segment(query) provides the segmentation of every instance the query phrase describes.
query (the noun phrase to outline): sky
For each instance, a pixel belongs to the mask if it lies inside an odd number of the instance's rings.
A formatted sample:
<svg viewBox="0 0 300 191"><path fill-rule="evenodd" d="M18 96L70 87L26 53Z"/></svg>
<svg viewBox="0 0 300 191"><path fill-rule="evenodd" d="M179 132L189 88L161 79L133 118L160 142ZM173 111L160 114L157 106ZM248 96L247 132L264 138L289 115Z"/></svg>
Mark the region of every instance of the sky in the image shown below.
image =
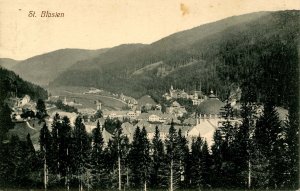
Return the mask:
<svg viewBox="0 0 300 191"><path fill-rule="evenodd" d="M140 43L149 44L176 32L189 29L207 23L215 21L232 16L261 11L291 10L292 9L300 10L300 0L87 0L9 0L0 0L0 58L9 58L20 60L59 49L68 48L96 49L112 47L122 44L135 43ZM64 17L53 18L40 17L42 11L64 13ZM36 17L28 17L30 11L35 11Z"/></svg>

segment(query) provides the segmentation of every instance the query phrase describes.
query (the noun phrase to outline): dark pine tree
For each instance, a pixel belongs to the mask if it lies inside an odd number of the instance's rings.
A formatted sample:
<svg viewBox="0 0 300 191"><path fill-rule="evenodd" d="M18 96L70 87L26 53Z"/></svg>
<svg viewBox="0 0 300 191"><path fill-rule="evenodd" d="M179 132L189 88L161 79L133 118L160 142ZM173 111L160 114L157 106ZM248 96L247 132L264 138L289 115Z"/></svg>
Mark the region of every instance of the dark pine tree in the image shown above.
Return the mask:
<svg viewBox="0 0 300 191"><path fill-rule="evenodd" d="M180 181L180 163L179 165L180 158L178 154L178 135L174 126L173 120L169 129L169 133L165 140L167 160L168 172L169 186L169 190L173 191L174 190L177 188L178 188Z"/></svg>
<svg viewBox="0 0 300 191"><path fill-rule="evenodd" d="M150 175L150 166L151 162L150 153L150 143L147 137L147 132L144 126L140 134L140 140L141 146L140 144L141 150L140 165L141 177L144 189L144 191L146 191L149 183Z"/></svg>
<svg viewBox="0 0 300 191"><path fill-rule="evenodd" d="M213 161L212 172L214 175L211 180L214 182L214 187L222 187L223 185L223 177L226 176L223 171L223 166L224 158L223 154L225 151L224 146L224 142L220 130L216 130L213 137L214 143L212 146L212 157Z"/></svg>
<svg viewBox="0 0 300 191"><path fill-rule="evenodd" d="M44 188L47 189L48 181L48 177L49 165L52 158L52 152L51 148L52 144L52 138L49 130L46 124L45 123L40 131L40 136L39 140L40 146L40 151L42 156L43 164L43 176L44 176L43 180L44 184Z"/></svg>
<svg viewBox="0 0 300 191"><path fill-rule="evenodd" d="M289 71L282 74L288 77L288 81L282 82L285 84L289 84L290 87L285 88L288 90L287 95L289 113L288 117L287 130L286 138L288 147L287 154L288 165L287 180L285 184L287 188L294 189L299 188L300 182L299 183L300 178L299 160L299 124L300 126L299 119L300 114L299 111L299 52L299 47L297 41L290 38L288 42L288 46L285 52L288 59L285 60L286 67Z"/></svg>
<svg viewBox="0 0 300 191"><path fill-rule="evenodd" d="M261 153L259 154L263 155L266 160L264 164L261 165L267 165L265 173L269 173L263 177L267 178L263 181L267 184L263 185L269 188L276 189L282 185L284 180L280 179L283 175L282 167L281 165L283 160L283 153L281 153L284 149L283 141L280 138L281 133L282 135L284 129L281 124L273 102L269 101L265 103L264 108L263 114L257 122L254 137L255 143L258 146Z"/></svg>
<svg viewBox="0 0 300 191"><path fill-rule="evenodd" d="M121 166L123 167L122 170L122 183L126 185L123 187L129 187L129 170L130 172L129 165L129 157L130 147L129 138L127 136L123 136L123 138L121 146Z"/></svg>
<svg viewBox="0 0 300 191"><path fill-rule="evenodd" d="M160 137L160 133L158 128L156 125L154 137L152 140L152 160L150 178L150 185L151 187L156 189L161 188L167 188L168 182L168 180L166 176L167 173L165 156L164 145Z"/></svg>
<svg viewBox="0 0 300 191"><path fill-rule="evenodd" d="M101 187L104 177L105 179L104 168L104 162L103 150L104 142L100 125L99 120L95 129L93 129L92 134L92 145L91 158L92 172L91 170L92 176L92 184L94 188Z"/></svg>
<svg viewBox="0 0 300 191"><path fill-rule="evenodd" d="M117 158L117 154L116 149L113 144L113 141L110 139L107 144L103 151L103 155L105 163L104 164L104 170L106 175L103 181L103 185L102 186L106 188L114 188L117 183L116 183L117 181L115 173L116 164Z"/></svg>
<svg viewBox="0 0 300 191"><path fill-rule="evenodd" d="M35 151L30 147L28 147L28 145L32 144L29 136L28 142L26 140L25 142L21 141L20 140L18 136L14 135L12 135L10 141L10 147L9 149L11 153L12 151L12 157L11 159L13 164L12 179L13 185L19 187L25 187L29 185L32 181L30 179L32 165L31 167L29 163L33 163L30 156L34 156L35 155ZM27 152L30 151L29 153Z"/></svg>
<svg viewBox="0 0 300 191"><path fill-rule="evenodd" d="M37 114L36 112L36 117L39 119L43 119L47 114L45 103L42 99L38 99L36 106Z"/></svg>
<svg viewBox="0 0 300 191"><path fill-rule="evenodd" d="M132 187L135 188L140 188L142 184L142 175L140 169L140 159L142 151L141 150L141 132L140 127L137 127L134 133L132 144L131 143L131 148L129 154L129 162L131 171L130 176L130 182Z"/></svg>
<svg viewBox="0 0 300 191"><path fill-rule="evenodd" d="M122 171L124 171L124 167L122 165L122 160L124 159L122 155L122 146L124 143L125 137L122 132L121 122L119 120L113 121L112 122L113 124L112 125L114 128L113 133L112 140L110 144L111 161L112 166L111 171L112 176L111 179L113 182L113 187L115 188L117 187L119 191L120 190L122 189Z"/></svg>
<svg viewBox="0 0 300 191"><path fill-rule="evenodd" d="M188 142L186 138L182 135L182 133L181 129L179 129L177 138L178 146L177 153L179 157L179 168L180 178L179 187L182 188L187 188L188 186L188 181L187 177L188 177L187 171L188 172L189 153Z"/></svg>
<svg viewBox="0 0 300 191"><path fill-rule="evenodd" d="M235 170L235 166L232 160L233 151L232 150L234 143L233 145L236 135L237 129L234 125L232 121L233 117L233 110L229 102L227 102L224 108L224 112L223 117L226 120L221 124L223 125L219 128L222 138L221 145L221 149L222 161L221 172L227 175L222 177L222 183L224 187L233 188L236 181L235 174L236 174Z"/></svg>
<svg viewBox="0 0 300 191"><path fill-rule="evenodd" d="M247 104L243 104L241 114L242 119L242 123L239 127L235 127L237 130L235 138L231 147L231 159L234 165L235 169L235 177L236 181L232 185L239 188L251 188L252 171L253 171L251 166L254 166L255 160L254 154L257 150L254 149L254 145L252 140L252 136L254 131L255 126L254 109L255 105L249 103Z"/></svg>
<svg viewBox="0 0 300 191"><path fill-rule="evenodd" d="M70 156L72 156L75 167L75 172L79 183L78 185L80 190L82 190L85 183L88 187L89 185L90 180L85 178L89 171L88 172L89 169L87 165L89 164L89 157L91 144L90 146L90 140L86 131L86 129L82 119L79 115L75 121L74 134L74 138L73 143L75 146L73 147L74 151L73 155Z"/></svg>
<svg viewBox="0 0 300 191"><path fill-rule="evenodd" d="M212 166L211 156L208 149L208 145L206 140L205 139L202 148L201 167L201 175L203 183L203 187L207 189L208 188L210 188L212 183L211 180L212 173L211 172L211 164Z"/></svg>
<svg viewBox="0 0 300 191"><path fill-rule="evenodd" d="M283 177L285 178L284 186L287 188L294 189L298 187L299 185L299 111L293 110L295 106L292 106L289 112L289 118L287 122L285 123L286 129L286 133L285 142L288 146L286 150L285 157L286 155L286 163L285 161L286 167L287 165L286 171Z"/></svg>
<svg viewBox="0 0 300 191"><path fill-rule="evenodd" d="M191 173L190 184L192 188L203 189L203 185L202 168L202 150L203 142L200 136L195 139L197 140L192 140L191 151L191 166L192 164Z"/></svg>
<svg viewBox="0 0 300 191"><path fill-rule="evenodd" d="M36 153L32 142L30 134L28 133L26 137L26 150L27 156L25 160L26 160L26 162L29 166L29 170L30 170L29 174L35 170L37 166L36 167L37 162L36 164L37 158Z"/></svg>
<svg viewBox="0 0 300 191"><path fill-rule="evenodd" d="M14 162L13 160L14 154L11 149L11 144L9 143L5 143L1 141L0 144L0 187L1 187L5 188L10 186L14 178L12 171L13 173L14 171Z"/></svg>
<svg viewBox="0 0 300 191"><path fill-rule="evenodd" d="M52 174L57 175L58 180L59 178L59 147L58 132L61 127L61 119L58 113L57 112L53 118L53 121L51 125L52 128L51 133L52 140L51 149L51 154L50 156L51 158L48 163L51 175Z"/></svg>
<svg viewBox="0 0 300 191"><path fill-rule="evenodd" d="M71 136L72 132L69 118L65 116L62 119L61 123L58 128L58 133L57 137L58 145L58 161L59 165L58 166L58 171L63 185L64 184L68 189L69 185L69 181L71 161L70 153L71 145Z"/></svg>
<svg viewBox="0 0 300 191"><path fill-rule="evenodd" d="M11 110L7 104L4 105L2 106L1 104L0 109L0 142L2 142L6 137L6 133L15 126L11 119Z"/></svg>

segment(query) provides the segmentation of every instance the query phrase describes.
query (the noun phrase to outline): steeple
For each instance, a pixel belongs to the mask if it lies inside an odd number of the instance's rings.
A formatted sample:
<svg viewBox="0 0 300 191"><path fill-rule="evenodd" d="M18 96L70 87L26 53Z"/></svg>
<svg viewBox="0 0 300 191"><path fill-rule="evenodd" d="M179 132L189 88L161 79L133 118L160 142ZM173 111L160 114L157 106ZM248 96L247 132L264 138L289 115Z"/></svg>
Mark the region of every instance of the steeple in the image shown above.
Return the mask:
<svg viewBox="0 0 300 191"><path fill-rule="evenodd" d="M213 94L213 90L211 90L210 93L209 98L218 98Z"/></svg>
<svg viewBox="0 0 300 191"><path fill-rule="evenodd" d="M64 98L64 103L63 101L64 105L67 105L66 95Z"/></svg>

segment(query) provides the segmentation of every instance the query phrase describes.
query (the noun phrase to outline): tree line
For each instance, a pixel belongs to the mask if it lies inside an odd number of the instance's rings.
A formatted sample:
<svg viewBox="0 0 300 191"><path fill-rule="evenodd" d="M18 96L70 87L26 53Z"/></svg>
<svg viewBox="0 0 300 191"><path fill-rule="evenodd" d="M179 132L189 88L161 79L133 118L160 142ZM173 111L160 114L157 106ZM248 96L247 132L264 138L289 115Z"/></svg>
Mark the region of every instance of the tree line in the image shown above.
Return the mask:
<svg viewBox="0 0 300 191"><path fill-rule="evenodd" d="M239 127L231 122L232 114L232 108L227 104L223 118L227 119L214 134L214 142L210 149L205 139L200 135L189 140L184 136L180 129L176 130L171 122L168 134L163 141L157 126L153 138L149 140L146 127L135 129L132 142L128 138L122 131L121 122L117 120L106 122L102 128L98 121L96 128L89 134L86 130L83 120L80 116L76 118L74 127L71 127L70 120L66 117L62 117L56 114L50 127L44 124L40 132L40 150L35 151L29 134L24 142L16 136L12 136L8 142L1 142L0 187L36 187L70 189L74 188L95 190L100 189L167 189L171 190L182 189L213 189L217 188L228 189L288 189L297 188L298 182L297 154L295 152L298 143L295 142L295 135L298 131L291 115L288 120L283 122L279 120L278 115L272 102L267 102L264 107L264 113L260 116L255 115L256 105L251 103L243 104L242 114L242 123ZM111 126L115 127L111 137L106 144L103 135L103 131Z"/></svg>

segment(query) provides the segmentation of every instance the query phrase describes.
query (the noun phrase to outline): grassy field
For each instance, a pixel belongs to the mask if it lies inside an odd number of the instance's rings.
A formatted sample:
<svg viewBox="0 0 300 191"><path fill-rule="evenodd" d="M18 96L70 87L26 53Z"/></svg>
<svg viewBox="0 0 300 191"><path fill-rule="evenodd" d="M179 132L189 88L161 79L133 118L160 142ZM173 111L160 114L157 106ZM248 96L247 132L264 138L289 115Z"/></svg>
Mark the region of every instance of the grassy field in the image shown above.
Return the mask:
<svg viewBox="0 0 300 191"><path fill-rule="evenodd" d="M104 91L101 95L97 94L82 94L90 89L87 87L59 87L57 88L50 88L49 91L50 92L52 96L60 96L60 99L64 99L65 96L68 102L69 101L74 101L74 100L78 103L82 104L82 106L75 106L78 108L91 108L96 109L95 101L99 100L100 101L102 102L102 109L115 110L122 110L120 109L126 105L126 104L119 100L118 100L111 95L107 92Z"/></svg>

